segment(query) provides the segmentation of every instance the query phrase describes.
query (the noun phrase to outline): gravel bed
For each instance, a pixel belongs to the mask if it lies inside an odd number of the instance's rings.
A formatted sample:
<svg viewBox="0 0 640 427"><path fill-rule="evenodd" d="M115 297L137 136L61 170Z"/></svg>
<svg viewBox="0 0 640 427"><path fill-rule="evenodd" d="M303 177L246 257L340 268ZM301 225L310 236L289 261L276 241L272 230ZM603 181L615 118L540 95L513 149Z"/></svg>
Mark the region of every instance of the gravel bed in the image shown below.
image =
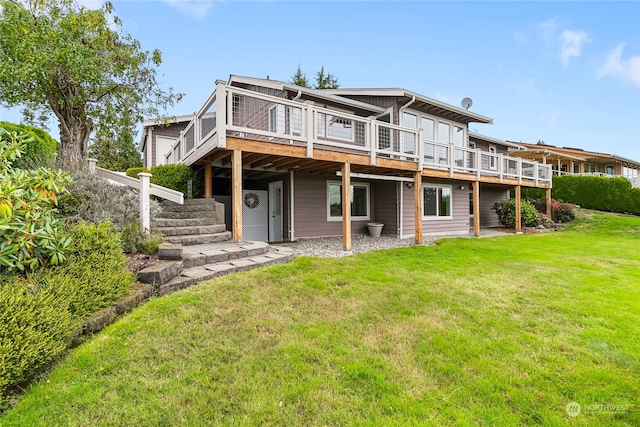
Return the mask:
<svg viewBox="0 0 640 427"><path fill-rule="evenodd" d="M332 237L310 238L302 238L292 243L287 243L294 251L295 256L339 257L362 253L374 250L388 249L404 247L414 246L415 242L413 237L405 239L398 239L397 237L384 235L377 238L373 238L368 235L357 234L352 236L352 252L346 252L342 250L342 238L338 236ZM425 236L423 240L423 245L432 245L439 240L445 238L468 238L473 237L472 233L462 235ZM506 235L507 233L491 229L483 229L481 233L481 237L490 237L502 235Z"/></svg>

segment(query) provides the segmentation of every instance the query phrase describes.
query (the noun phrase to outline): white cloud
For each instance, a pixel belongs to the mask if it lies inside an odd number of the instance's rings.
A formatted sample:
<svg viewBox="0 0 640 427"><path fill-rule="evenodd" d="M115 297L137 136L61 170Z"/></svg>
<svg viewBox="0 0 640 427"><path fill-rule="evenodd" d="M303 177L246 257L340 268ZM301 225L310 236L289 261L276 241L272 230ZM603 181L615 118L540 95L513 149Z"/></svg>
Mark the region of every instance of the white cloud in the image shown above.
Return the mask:
<svg viewBox="0 0 640 427"><path fill-rule="evenodd" d="M581 53L582 45L589 42L590 39L587 33L583 31L574 31L565 29L559 37L559 41L561 45L561 50L559 56L563 67L567 68L572 57L579 57Z"/></svg>
<svg viewBox="0 0 640 427"><path fill-rule="evenodd" d="M88 9L96 10L101 8L104 1L100 0L77 0L77 4Z"/></svg>
<svg viewBox="0 0 640 427"><path fill-rule="evenodd" d="M597 78L608 76L619 79L636 87L640 88L640 55L631 57L625 60L622 59L622 54L624 47L624 43L620 43L617 47L609 51L604 61L597 71Z"/></svg>
<svg viewBox="0 0 640 427"><path fill-rule="evenodd" d="M201 19L205 18L209 11L213 8L214 4L214 0L161 0L180 12L185 14L193 18L197 19Z"/></svg>
<svg viewBox="0 0 640 427"><path fill-rule="evenodd" d="M557 18L553 18L546 21L537 23L537 26L540 39L548 45L553 45L556 40L557 29L560 24Z"/></svg>

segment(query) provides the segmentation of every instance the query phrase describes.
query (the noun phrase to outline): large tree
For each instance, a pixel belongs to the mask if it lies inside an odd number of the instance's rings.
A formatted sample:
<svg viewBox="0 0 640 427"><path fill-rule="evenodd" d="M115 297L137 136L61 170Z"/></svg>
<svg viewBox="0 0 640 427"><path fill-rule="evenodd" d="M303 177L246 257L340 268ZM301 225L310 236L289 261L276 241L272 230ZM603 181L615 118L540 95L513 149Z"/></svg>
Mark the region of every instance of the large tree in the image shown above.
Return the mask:
<svg viewBox="0 0 640 427"><path fill-rule="evenodd" d="M130 168L142 167L142 161L140 152L138 151L134 140L136 133L134 123L120 128L110 127L112 128L103 127L99 128L91 139L89 147L89 155L97 159L98 166L115 171L125 171Z"/></svg>
<svg viewBox="0 0 640 427"><path fill-rule="evenodd" d="M183 95L161 89L157 80L157 68L161 62L161 53L157 49L152 52L142 50L139 42L123 31L121 21L114 15L111 3L107 2L100 9L94 10L79 6L72 0L0 0L0 102L8 107L21 105L38 112L49 110L58 118L60 132L60 144L57 160L60 167L70 170L82 165L81 160L87 156L89 138L94 130L109 127L122 128L123 112L127 112L125 120L140 120L144 117L157 117L165 114L163 110L180 100Z"/></svg>

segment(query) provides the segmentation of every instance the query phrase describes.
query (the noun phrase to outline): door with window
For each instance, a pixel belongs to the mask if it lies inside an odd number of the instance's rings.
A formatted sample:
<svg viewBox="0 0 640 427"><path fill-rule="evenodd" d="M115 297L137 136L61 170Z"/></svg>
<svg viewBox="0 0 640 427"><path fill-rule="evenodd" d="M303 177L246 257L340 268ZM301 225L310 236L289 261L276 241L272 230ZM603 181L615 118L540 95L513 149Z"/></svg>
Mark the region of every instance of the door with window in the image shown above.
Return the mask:
<svg viewBox="0 0 640 427"><path fill-rule="evenodd" d="M283 228L282 223L283 200L282 196L283 190L283 181L276 181L274 182L270 182L268 186L269 200L269 241L273 242L282 241L282 235L283 237L282 228Z"/></svg>

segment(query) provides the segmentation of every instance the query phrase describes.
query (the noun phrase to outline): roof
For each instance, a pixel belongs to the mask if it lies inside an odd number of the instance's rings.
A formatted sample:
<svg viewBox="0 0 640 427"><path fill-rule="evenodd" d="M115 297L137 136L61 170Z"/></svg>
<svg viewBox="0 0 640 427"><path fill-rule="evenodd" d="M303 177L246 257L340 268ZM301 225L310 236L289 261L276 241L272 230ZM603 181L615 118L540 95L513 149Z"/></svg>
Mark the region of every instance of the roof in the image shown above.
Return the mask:
<svg viewBox="0 0 640 427"><path fill-rule="evenodd" d="M329 93L330 91L307 88L275 80L239 76L235 75L231 75L227 84L231 86L235 84L243 84L259 86L279 90L289 90L295 92L299 92L313 98L319 99L339 104L347 105L359 110L375 114L380 114L386 111L386 109L370 104L346 98Z"/></svg>
<svg viewBox="0 0 640 427"><path fill-rule="evenodd" d="M145 149L146 137L148 128L155 126L161 126L167 124L175 124L179 123L190 122L196 115L192 114L190 115L174 116L167 119L162 119L158 118L154 119L148 119L143 121L143 130L141 134L141 138L139 144L139 151L143 153Z"/></svg>
<svg viewBox="0 0 640 427"><path fill-rule="evenodd" d="M625 166L640 169L640 162L617 155L583 150L579 148L561 147L557 147L552 145L540 144L518 143L527 148L527 152L536 154L547 153L561 159L575 160L579 161L592 160L596 160L609 161L622 164ZM520 157L525 154L520 153Z"/></svg>
<svg viewBox="0 0 640 427"><path fill-rule="evenodd" d="M469 138L472 139L487 142L493 144L497 144L505 146L514 148L518 150L527 150L524 146L519 144L498 139L472 132L469 132Z"/></svg>
<svg viewBox="0 0 640 427"><path fill-rule="evenodd" d="M451 115L458 117L458 121L467 123L472 122L491 124L493 123L493 119L469 111L407 90L400 88L342 88L338 89L325 89L324 92L342 96L369 96L392 97L403 97L416 102L430 107L431 110L444 116Z"/></svg>

